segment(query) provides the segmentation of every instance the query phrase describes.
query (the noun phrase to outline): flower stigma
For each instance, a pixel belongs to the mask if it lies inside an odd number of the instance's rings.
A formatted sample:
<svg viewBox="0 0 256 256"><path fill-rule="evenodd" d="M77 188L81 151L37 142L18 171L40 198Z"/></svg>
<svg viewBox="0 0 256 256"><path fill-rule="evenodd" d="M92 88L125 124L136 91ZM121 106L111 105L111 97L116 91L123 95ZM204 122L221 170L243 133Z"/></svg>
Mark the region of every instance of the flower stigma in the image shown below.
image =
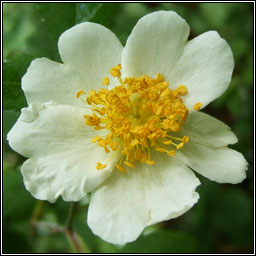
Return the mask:
<svg viewBox="0 0 256 256"><path fill-rule="evenodd" d="M108 76L103 79L102 84L106 88L102 88L97 91L95 90L89 92L85 102L91 106L94 113L90 115L84 115L86 125L93 126L95 130L99 130L106 129L109 133L104 136L97 136L92 139L92 143L97 143L98 146L103 147L106 153L113 151L117 151L121 152L121 157L116 167L120 172L125 173L125 165L133 169L135 161L143 164L152 165L156 163L151 157L151 149L165 153L169 156L176 156L176 150L181 149L189 140L188 136L179 137L174 134L180 131L187 117L189 111L184 104L181 97L188 93L186 86L181 85L175 89L169 89L169 85L164 76L158 73L156 78L151 78L145 74L140 77L133 77L121 78L121 66L120 64L110 69L111 76L117 78L120 84L111 89L107 89L110 82ZM100 170L105 168L108 164L98 162L96 168ZM193 109L198 111L202 107L202 103L196 103ZM86 93L80 90L75 97L79 98Z"/></svg>

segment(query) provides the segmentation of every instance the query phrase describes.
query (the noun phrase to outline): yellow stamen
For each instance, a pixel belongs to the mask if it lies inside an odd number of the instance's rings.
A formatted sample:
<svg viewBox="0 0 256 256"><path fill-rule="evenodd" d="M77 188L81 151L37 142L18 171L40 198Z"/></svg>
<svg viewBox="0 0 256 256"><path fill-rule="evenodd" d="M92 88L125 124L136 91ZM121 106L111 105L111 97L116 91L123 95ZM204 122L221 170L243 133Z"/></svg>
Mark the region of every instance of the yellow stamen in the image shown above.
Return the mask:
<svg viewBox="0 0 256 256"><path fill-rule="evenodd" d="M176 147L178 149L182 148L184 146L184 142L179 143Z"/></svg>
<svg viewBox="0 0 256 256"><path fill-rule="evenodd" d="M188 136L184 136L182 140L183 143L187 143L189 141L189 137Z"/></svg>
<svg viewBox="0 0 256 256"><path fill-rule="evenodd" d="M77 91L76 97L77 99L80 98L81 94L82 95L86 93L82 90L78 92Z"/></svg>
<svg viewBox="0 0 256 256"><path fill-rule="evenodd" d="M147 160L145 160L145 163L149 165L154 165L155 163L155 161Z"/></svg>
<svg viewBox="0 0 256 256"><path fill-rule="evenodd" d="M110 74L118 80L120 84L109 90L103 87L99 91L94 90L89 93L86 99L87 103L92 107L93 114L84 116L86 125L92 126L95 130L99 130L103 129L110 132L103 136L95 136L91 141L103 149L107 154L112 153L108 162L114 158L117 154L121 154L121 158L116 167L122 173L126 172L124 165L134 169L134 163L138 162L152 165L156 163L151 157L151 149L164 153L170 156L176 156L176 151L184 147L189 141L189 136L180 137L175 134L181 131L182 127L185 122L189 112L181 98L188 93L186 86L182 85L173 90L169 88L169 84L165 80L164 76L158 73L155 79L148 76L121 78L121 66L120 64L110 69ZM104 168L108 165L98 162L96 168L99 170ZM105 77L101 83L107 86L109 83L109 78ZM202 107L202 103L197 103L193 108L198 110ZM76 96L79 97L85 92L79 91Z"/></svg>
<svg viewBox="0 0 256 256"><path fill-rule="evenodd" d="M106 153L109 153L110 151L105 145L104 149Z"/></svg>
<svg viewBox="0 0 256 256"><path fill-rule="evenodd" d="M125 173L126 173L126 171L123 166L122 166L118 164L116 164L116 167L120 172Z"/></svg>
<svg viewBox="0 0 256 256"><path fill-rule="evenodd" d="M101 119L95 114L91 115L84 115L85 120L87 125L94 126L98 127L101 122Z"/></svg>
<svg viewBox="0 0 256 256"><path fill-rule="evenodd" d="M96 169L99 170L104 169L107 165L108 164L103 164L99 162L97 162L97 164Z"/></svg>
<svg viewBox="0 0 256 256"><path fill-rule="evenodd" d="M162 141L163 144L167 145L171 145L173 141L171 140L167 140L169 141Z"/></svg>
<svg viewBox="0 0 256 256"><path fill-rule="evenodd" d="M193 108L193 109L198 111L199 110L202 108L202 103L196 103Z"/></svg>
<svg viewBox="0 0 256 256"><path fill-rule="evenodd" d="M129 167L132 168L134 168L134 165L131 163L127 161L122 162Z"/></svg>
<svg viewBox="0 0 256 256"><path fill-rule="evenodd" d="M118 64L118 65L110 69L110 74L114 77L120 77L121 76L121 72L120 71L122 67L121 68L121 64Z"/></svg>
<svg viewBox="0 0 256 256"><path fill-rule="evenodd" d="M155 150L161 152L166 152L166 149L160 147L156 147Z"/></svg>
<svg viewBox="0 0 256 256"><path fill-rule="evenodd" d="M168 152L167 155L171 156L175 156L176 155L176 151L174 150L172 150Z"/></svg>
<svg viewBox="0 0 256 256"><path fill-rule="evenodd" d="M117 150L118 146L118 143L114 141L111 141L110 144L110 146L113 151Z"/></svg>
<svg viewBox="0 0 256 256"><path fill-rule="evenodd" d="M187 90L186 86L182 85L181 85L175 90L179 95L183 96L187 94Z"/></svg>
<svg viewBox="0 0 256 256"><path fill-rule="evenodd" d="M95 136L92 140L93 143L97 142L102 139L101 138L100 136Z"/></svg>
<svg viewBox="0 0 256 256"><path fill-rule="evenodd" d="M107 77L105 77L102 82L103 85L108 86L110 82L109 78Z"/></svg>

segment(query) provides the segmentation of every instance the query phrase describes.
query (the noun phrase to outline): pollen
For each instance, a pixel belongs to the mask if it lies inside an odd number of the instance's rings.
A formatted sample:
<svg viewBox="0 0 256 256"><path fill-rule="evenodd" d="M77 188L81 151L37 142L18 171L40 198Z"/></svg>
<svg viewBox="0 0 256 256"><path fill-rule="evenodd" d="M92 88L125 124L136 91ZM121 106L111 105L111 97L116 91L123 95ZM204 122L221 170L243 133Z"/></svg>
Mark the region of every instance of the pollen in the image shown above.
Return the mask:
<svg viewBox="0 0 256 256"><path fill-rule="evenodd" d="M153 165L157 162L151 158L151 151L157 151L172 157L176 155L176 151L182 148L189 140L189 136L180 136L181 132L189 111L183 102L182 97L188 93L187 89L185 85L181 85L174 89L170 89L168 83L163 75L158 73L155 79L145 75L138 77L131 77L121 78L121 71L122 67L120 64L110 69L110 75L118 80L119 84L112 89L108 89L110 79L106 76L101 83L107 87L89 92L85 102L91 107L92 114L84 116L86 125L94 127L95 130L106 130L105 136L97 136L92 139L92 142L103 148L108 155L112 153L111 160L114 154L120 153L120 158L118 162L115 166L118 171L126 174L126 167L133 168L136 163L149 165ZM108 162L103 164L98 161L96 169L101 170L107 166ZM193 108L199 111L202 106L202 103L196 103ZM80 90L77 94L78 99L84 92Z"/></svg>

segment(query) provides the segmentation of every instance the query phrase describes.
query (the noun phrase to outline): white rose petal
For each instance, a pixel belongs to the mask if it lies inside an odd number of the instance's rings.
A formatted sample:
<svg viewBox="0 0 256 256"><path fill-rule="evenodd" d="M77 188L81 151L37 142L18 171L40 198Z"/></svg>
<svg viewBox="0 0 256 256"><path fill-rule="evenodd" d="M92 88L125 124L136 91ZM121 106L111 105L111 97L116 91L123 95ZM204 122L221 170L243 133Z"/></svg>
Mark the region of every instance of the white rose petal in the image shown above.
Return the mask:
<svg viewBox="0 0 256 256"><path fill-rule="evenodd" d="M182 128L182 134L189 136L189 140L193 143L198 143L206 145L213 147L219 147L226 146L229 144L233 144L237 143L237 138L235 134L231 131L230 127L213 117L205 113L197 111L191 111L188 116Z"/></svg>
<svg viewBox="0 0 256 256"><path fill-rule="evenodd" d="M245 159L242 154L234 150L224 147L216 148L194 143L187 143L185 147L181 150L177 151L177 158L197 172L209 179L221 183L230 183L234 184L242 182L246 177L247 163Z"/></svg>
<svg viewBox="0 0 256 256"><path fill-rule="evenodd" d="M137 164L134 170L127 167L127 173L123 174L115 170L111 176L106 181L102 187L95 191L92 195L88 213L88 224L94 233L110 243L121 244L135 240L140 234L146 226L162 221L177 217L188 210L198 201L199 195L194 191L200 183L192 171L183 164L161 153L155 153L153 157L158 163L152 166Z"/></svg>
<svg viewBox="0 0 256 256"><path fill-rule="evenodd" d="M114 161L109 164L108 168L100 171L96 169L97 162L109 159L104 150L91 142L92 138L97 134L91 127L85 126L83 116L88 110L80 108L50 103L33 104L23 110L19 119L12 129L8 134L9 145L24 156L30 158L23 164L22 171L26 188L38 199L54 202L58 196L62 195L64 200L71 201L76 201L80 199L87 193L95 189L111 172L114 165Z"/></svg>
<svg viewBox="0 0 256 256"><path fill-rule="evenodd" d="M124 70L123 77L134 76L140 76L145 74L151 77L155 77L159 73L167 76L178 60L180 58L189 34L189 27L185 20L174 12L170 11L161 11L152 13L145 16L140 19L134 28L128 39L122 55L122 65Z"/></svg>
<svg viewBox="0 0 256 256"><path fill-rule="evenodd" d="M138 76L146 74L154 78L158 72L166 76L167 80L171 88L176 88L180 85L185 85L188 89L188 93L184 98L184 102L188 108L193 108L194 104L198 102L202 103L204 107L213 100L220 96L227 88L231 80L231 77L234 66L234 61L232 52L227 42L220 37L217 32L211 31L203 34L188 42L189 27L185 20L184 20L174 12L159 11L145 16L137 23L128 39L122 55L122 64L124 67L124 76Z"/></svg>
<svg viewBox="0 0 256 256"><path fill-rule="evenodd" d="M101 88L103 78L109 74L109 69L117 64L121 62L122 45L113 33L105 27L92 23L86 22L77 25L66 31L62 34L59 40L59 52L65 65L53 62L45 58L37 59L32 62L27 72L22 79L22 86L28 103L46 102L52 100L61 104L76 105L81 106L81 101L76 100L76 93L81 90L87 91Z"/></svg>
<svg viewBox="0 0 256 256"><path fill-rule="evenodd" d="M172 88L175 88L180 85L186 85L189 93L183 97L184 102L188 108L193 108L194 104L198 102L202 103L203 107L204 107L212 101L224 93L230 83L234 65L234 60L232 52L226 41L219 36L217 32L213 31L209 31L195 38L187 43L182 54L182 55L176 64L170 71L167 77Z"/></svg>

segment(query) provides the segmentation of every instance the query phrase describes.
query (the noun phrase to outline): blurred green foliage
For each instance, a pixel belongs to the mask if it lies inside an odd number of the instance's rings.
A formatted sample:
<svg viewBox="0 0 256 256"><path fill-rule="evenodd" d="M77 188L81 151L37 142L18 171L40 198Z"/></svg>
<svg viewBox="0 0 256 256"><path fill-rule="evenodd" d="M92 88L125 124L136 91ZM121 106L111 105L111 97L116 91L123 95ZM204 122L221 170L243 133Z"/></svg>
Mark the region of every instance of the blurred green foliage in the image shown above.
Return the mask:
<svg viewBox="0 0 256 256"><path fill-rule="evenodd" d="M6 110L14 110L19 111L22 107L26 106L26 100L23 91L21 90L21 86L20 82L23 75L26 71L30 63L34 58L31 56L24 54L18 53L20 54L9 54L6 58L3 67L3 91L4 97L3 108Z"/></svg>
<svg viewBox="0 0 256 256"><path fill-rule="evenodd" d="M68 242L72 236L76 238L82 251L95 253L132 252L151 253L155 252L176 253L253 253L253 127L253 3L78 3L3 3L3 37L4 41L3 50L4 55L3 112L4 153L3 188L3 253L56 253L75 252L79 251ZM227 40L233 50L235 61L235 68L232 81L227 92L203 110L227 123L238 136L239 142L233 148L243 153L249 163L248 177L242 184L236 185L214 183L200 177L202 184L199 188L200 200L191 210L179 218L158 224L146 229L144 233L138 240L123 247L112 245L93 235L86 223L87 202L81 202L76 212L72 225L75 229L74 234L66 234L65 225L68 214L69 204L60 199L54 204L35 200L25 189L20 172L20 167L24 159L16 153L10 149L6 140L6 135L19 116L19 109L27 105L20 87L20 80L32 59L36 57L47 57L56 61L60 60L57 47L57 41L60 34L75 24L85 21L89 21L99 23L111 29L124 45L137 20L144 15L157 10L174 10L190 23L191 38L210 30L217 30L221 36Z"/></svg>

